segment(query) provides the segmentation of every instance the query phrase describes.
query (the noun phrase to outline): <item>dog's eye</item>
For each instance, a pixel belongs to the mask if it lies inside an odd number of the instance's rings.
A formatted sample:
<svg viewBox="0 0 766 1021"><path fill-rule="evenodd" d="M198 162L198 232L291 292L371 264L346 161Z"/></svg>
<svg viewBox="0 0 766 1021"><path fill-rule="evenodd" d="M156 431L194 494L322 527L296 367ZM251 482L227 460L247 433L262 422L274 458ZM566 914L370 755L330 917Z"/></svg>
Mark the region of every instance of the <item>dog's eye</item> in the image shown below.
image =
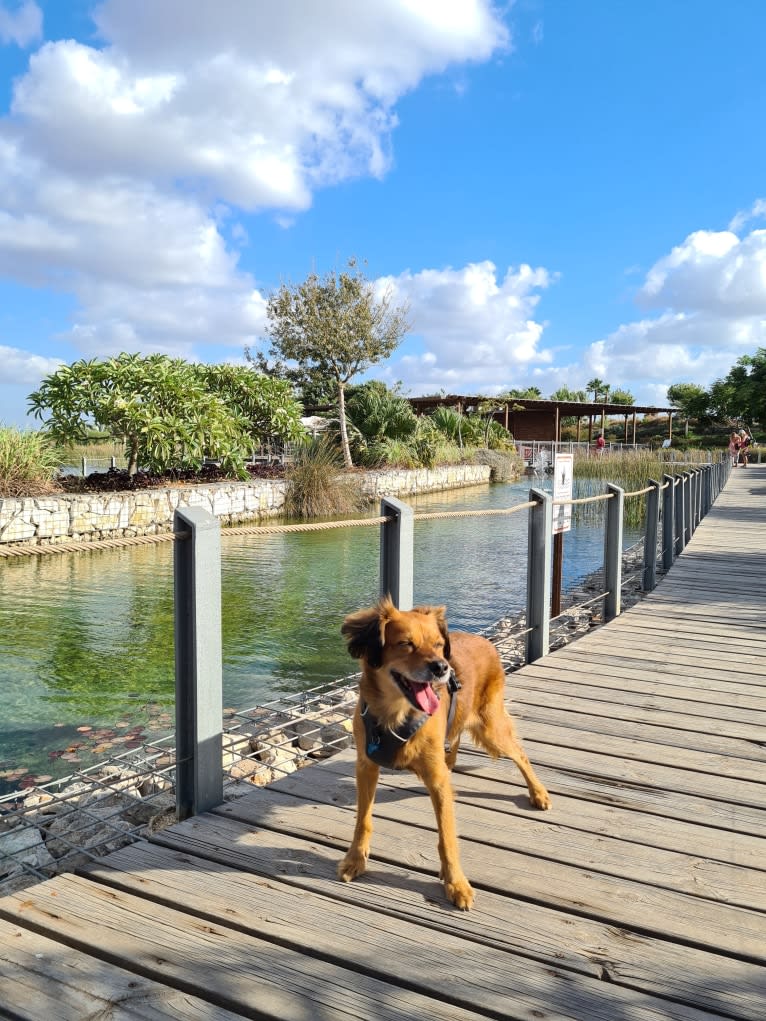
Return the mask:
<svg viewBox="0 0 766 1021"><path fill-rule="evenodd" d="M413 642L409 640L404 640L397 643L401 647L405 647L410 649L414 649L415 647Z"/></svg>

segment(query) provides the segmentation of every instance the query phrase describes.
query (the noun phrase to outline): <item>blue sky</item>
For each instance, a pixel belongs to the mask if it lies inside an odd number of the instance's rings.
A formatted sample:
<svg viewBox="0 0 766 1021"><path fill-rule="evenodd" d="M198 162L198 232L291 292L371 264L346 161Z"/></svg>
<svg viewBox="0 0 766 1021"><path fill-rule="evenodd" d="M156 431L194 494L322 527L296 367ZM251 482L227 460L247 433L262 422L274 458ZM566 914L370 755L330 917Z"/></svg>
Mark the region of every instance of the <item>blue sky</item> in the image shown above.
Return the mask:
<svg viewBox="0 0 766 1021"><path fill-rule="evenodd" d="M482 0L257 0L0 0L0 421L24 425L27 394L60 363L126 351L159 352L207 361L238 361L264 338L266 298L280 283L342 267L350 255L364 261L367 275L409 305L412 330L393 357L370 373L413 393L491 393L536 384L545 397L562 385L581 389L593 375L632 392L640 403L664 404L669 383L710 383L766 342L766 134L764 130L766 4L758 0L522 0L503 4Z"/></svg>

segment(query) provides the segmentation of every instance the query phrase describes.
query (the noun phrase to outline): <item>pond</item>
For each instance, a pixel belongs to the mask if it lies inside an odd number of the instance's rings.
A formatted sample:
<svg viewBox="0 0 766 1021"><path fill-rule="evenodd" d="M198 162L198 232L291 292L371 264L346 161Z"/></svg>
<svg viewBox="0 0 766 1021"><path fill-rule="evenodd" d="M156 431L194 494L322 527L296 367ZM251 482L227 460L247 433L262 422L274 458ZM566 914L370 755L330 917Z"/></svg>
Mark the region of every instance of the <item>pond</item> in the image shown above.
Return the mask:
<svg viewBox="0 0 766 1021"><path fill-rule="evenodd" d="M42 777L64 775L102 755L134 746L148 735L169 731L173 725L173 621L172 542L108 551L0 561L0 653L3 665L3 712L0 721L0 794L19 785L19 769L26 769L26 784ZM378 526L222 539L223 684L225 704L240 708L342 677L356 670L338 631L344 614L376 601L378 581L379 532ZM525 605L527 513L505 517L459 518L415 523L415 601L447 604L450 626L478 631ZM528 499L529 482L476 487L418 497L410 502L417 512L508 507ZM603 529L599 521L575 526L565 539L564 586L569 586L602 563ZM639 538L635 530L626 529L625 546Z"/></svg>

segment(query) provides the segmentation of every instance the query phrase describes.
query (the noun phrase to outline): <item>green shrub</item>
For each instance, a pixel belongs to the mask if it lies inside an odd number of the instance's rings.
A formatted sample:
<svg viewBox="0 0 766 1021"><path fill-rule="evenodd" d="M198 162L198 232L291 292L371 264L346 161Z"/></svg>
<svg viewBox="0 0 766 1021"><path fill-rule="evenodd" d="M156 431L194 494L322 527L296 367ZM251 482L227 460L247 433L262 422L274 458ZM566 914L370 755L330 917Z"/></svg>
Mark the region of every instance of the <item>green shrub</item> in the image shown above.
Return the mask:
<svg viewBox="0 0 766 1021"><path fill-rule="evenodd" d="M288 515L303 518L336 517L351 514L364 506L364 500L358 480L352 475L344 474L342 455L338 447L326 438L322 437L298 447L294 461L288 467L286 473L286 510Z"/></svg>
<svg viewBox="0 0 766 1021"><path fill-rule="evenodd" d="M55 477L60 461L58 452L53 444L41 432L0 425L0 497L32 496L55 492L58 488Z"/></svg>

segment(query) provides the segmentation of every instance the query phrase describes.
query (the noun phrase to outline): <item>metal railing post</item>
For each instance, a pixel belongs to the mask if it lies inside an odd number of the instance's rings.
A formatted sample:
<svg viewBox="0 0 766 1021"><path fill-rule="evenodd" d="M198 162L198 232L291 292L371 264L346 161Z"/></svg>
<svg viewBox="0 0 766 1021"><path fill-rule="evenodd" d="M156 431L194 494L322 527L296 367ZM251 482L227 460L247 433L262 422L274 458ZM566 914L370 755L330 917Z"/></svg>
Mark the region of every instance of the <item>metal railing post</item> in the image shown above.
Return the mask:
<svg viewBox="0 0 766 1021"><path fill-rule="evenodd" d="M396 607L402 610L409 610L413 607L414 575L414 513L411 507L394 497L384 497L381 501L381 515L393 519L382 524L380 531L380 597L389 596Z"/></svg>
<svg viewBox="0 0 766 1021"><path fill-rule="evenodd" d="M683 473L684 477L685 494L684 505L684 538L683 549L691 538L693 531L692 525L693 515L693 509L692 473L687 471Z"/></svg>
<svg viewBox="0 0 766 1021"><path fill-rule="evenodd" d="M604 600L604 621L609 622L619 615L621 611L622 542L623 528L624 489L610 483L606 487L612 498L606 502L606 519L604 557L604 577L606 593Z"/></svg>
<svg viewBox="0 0 766 1021"><path fill-rule="evenodd" d="M663 478L664 489L662 495L662 565L664 571L669 570L673 563L675 545L674 536L675 514L675 489L673 476L665 474Z"/></svg>
<svg viewBox="0 0 766 1021"><path fill-rule="evenodd" d="M648 479L651 490L646 494L646 516L644 550L642 584L642 591L652 591L656 586L657 544L660 504L660 483L652 479Z"/></svg>
<svg viewBox="0 0 766 1021"><path fill-rule="evenodd" d="M694 513L694 529L695 531L701 519L701 495L702 491L701 480L701 469L697 468L694 471L694 486L695 490Z"/></svg>
<svg viewBox="0 0 766 1021"><path fill-rule="evenodd" d="M675 530L677 545L677 549L674 555L680 554L685 547L685 489L686 481L684 473L680 473L675 477L679 480L676 486L674 482L675 492Z"/></svg>
<svg viewBox="0 0 766 1021"><path fill-rule="evenodd" d="M526 662L531 663L548 653L550 646L549 636L551 587L553 510L551 495L540 490L530 489L529 500L535 502L535 506L529 510L528 537L526 626L529 630L526 635Z"/></svg>
<svg viewBox="0 0 766 1021"><path fill-rule="evenodd" d="M709 464L706 469L706 505L705 514L709 513L714 499L714 487L713 483L714 475L714 469L713 465Z"/></svg>
<svg viewBox="0 0 766 1021"><path fill-rule="evenodd" d="M173 526L174 534L186 533L185 537L175 539L174 550L176 752L176 802L178 818L184 819L210 809L223 802L222 725L222 666L220 525L215 517L202 508L190 507L175 510Z"/></svg>

